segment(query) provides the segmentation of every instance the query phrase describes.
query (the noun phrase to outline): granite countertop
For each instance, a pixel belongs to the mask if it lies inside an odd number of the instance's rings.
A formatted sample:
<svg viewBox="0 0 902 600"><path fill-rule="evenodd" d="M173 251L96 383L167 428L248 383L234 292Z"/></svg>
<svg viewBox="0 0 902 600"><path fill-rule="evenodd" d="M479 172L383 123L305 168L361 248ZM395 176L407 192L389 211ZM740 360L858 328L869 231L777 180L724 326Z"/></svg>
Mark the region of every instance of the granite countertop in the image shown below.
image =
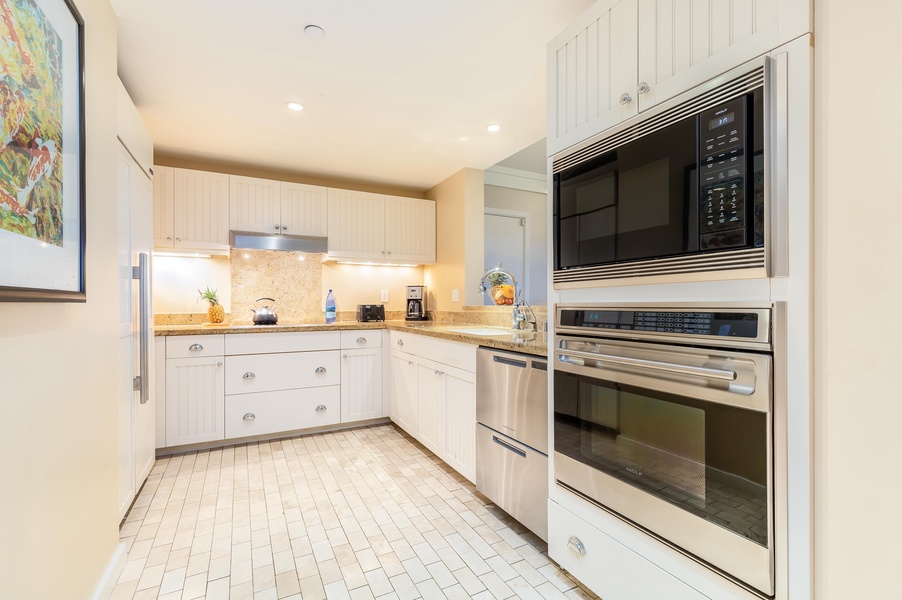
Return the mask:
<svg viewBox="0 0 902 600"><path fill-rule="evenodd" d="M412 323L403 321L370 322L340 321L333 324L315 323L306 324L302 323L267 325L181 325L155 326L155 336L173 336L219 334L276 333L371 329L376 330L389 329L493 348L547 357L547 335L541 332L513 331L509 329L475 324L437 322L432 321ZM494 332L498 334L482 335Z"/></svg>

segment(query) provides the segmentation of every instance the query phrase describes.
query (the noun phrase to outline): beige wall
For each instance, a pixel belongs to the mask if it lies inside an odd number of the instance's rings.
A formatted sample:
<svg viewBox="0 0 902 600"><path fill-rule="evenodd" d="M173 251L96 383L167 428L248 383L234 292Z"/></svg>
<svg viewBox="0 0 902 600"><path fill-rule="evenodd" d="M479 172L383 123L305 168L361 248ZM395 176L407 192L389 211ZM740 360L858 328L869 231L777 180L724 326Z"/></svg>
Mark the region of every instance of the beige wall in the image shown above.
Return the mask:
<svg viewBox="0 0 902 600"><path fill-rule="evenodd" d="M325 296L330 288L334 290L338 311L355 311L358 304L384 304L387 311L406 311L406 285L423 285L424 277L424 267L401 267L358 265L345 265L331 262L322 264L322 305L324 306ZM389 292L389 302L381 302L380 293L383 289ZM429 310L435 309L427 304Z"/></svg>
<svg viewBox="0 0 902 600"><path fill-rule="evenodd" d="M206 160L160 153L155 155L153 162L157 165L253 177L328 187L415 198L425 198L423 191L418 189L383 186L362 181L326 178L314 174L286 171L257 166Z"/></svg>
<svg viewBox="0 0 902 600"><path fill-rule="evenodd" d="M897 379L901 359L902 321L895 317L902 302L902 242L899 225L900 97L902 90L899 26L902 21L902 4L896 2L856 3L845 0L816 0L815 89L815 236L815 595L818 600L865 598L872 600L902 598L899 568L902 563L902 520L900 516L902 437L902 388Z"/></svg>
<svg viewBox="0 0 902 600"><path fill-rule="evenodd" d="M483 171L467 168L458 172L425 193L426 198L436 201L436 264L425 267L424 279L427 287L430 310L459 310L465 305L482 305L481 298L475 290L483 271L484 240L483 236L484 178ZM455 288L459 293L459 301L452 301L452 292Z"/></svg>
<svg viewBox="0 0 902 600"><path fill-rule="evenodd" d="M0 446L0 598L90 599L117 549L118 539L118 436L116 367L117 363L116 122L116 18L107 0L76 0L86 24L86 79L87 233L86 279L87 302L83 304L32 303L0 303L0 354L3 358L1 393L5 427Z"/></svg>

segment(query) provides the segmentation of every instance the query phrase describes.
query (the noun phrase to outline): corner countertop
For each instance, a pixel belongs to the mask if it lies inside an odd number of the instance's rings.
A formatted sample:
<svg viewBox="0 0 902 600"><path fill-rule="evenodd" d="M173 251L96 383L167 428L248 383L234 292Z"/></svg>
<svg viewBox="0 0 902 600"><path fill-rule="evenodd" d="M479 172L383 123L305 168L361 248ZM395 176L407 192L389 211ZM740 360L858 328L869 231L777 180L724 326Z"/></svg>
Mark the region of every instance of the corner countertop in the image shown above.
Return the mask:
<svg viewBox="0 0 902 600"><path fill-rule="evenodd" d="M220 334L279 333L369 329L378 330L386 329L422 335L481 346L540 356L548 356L547 334L540 332L514 331L507 329L474 324L435 322L431 321L411 323L404 321L370 322L340 321L333 324L315 323L302 323L267 325L172 325L155 327L155 336L174 336ZM466 331L478 330L488 332L497 330L498 334L478 335Z"/></svg>

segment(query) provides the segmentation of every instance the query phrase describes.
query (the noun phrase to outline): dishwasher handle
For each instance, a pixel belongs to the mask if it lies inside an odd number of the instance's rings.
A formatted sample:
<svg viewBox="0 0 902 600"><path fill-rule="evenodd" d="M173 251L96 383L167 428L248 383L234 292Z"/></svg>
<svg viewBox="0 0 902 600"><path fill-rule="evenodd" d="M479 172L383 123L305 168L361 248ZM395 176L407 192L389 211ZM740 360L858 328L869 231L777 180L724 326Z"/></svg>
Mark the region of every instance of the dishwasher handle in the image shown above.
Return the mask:
<svg viewBox="0 0 902 600"><path fill-rule="evenodd" d="M527 457L526 456L526 452L508 443L496 436L492 435L493 442L518 455L523 458Z"/></svg>
<svg viewBox="0 0 902 600"><path fill-rule="evenodd" d="M514 359L504 356L495 354L497 355L493 355L493 362L525 369L528 365L527 361Z"/></svg>

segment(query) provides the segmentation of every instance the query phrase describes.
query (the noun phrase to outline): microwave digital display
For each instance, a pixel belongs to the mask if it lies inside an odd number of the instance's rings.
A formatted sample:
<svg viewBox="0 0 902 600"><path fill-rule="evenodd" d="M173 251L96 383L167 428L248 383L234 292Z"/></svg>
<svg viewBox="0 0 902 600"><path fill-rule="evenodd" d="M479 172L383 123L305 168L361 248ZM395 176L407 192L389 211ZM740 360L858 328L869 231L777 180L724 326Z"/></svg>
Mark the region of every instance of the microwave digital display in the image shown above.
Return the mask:
<svg viewBox="0 0 902 600"><path fill-rule="evenodd" d="M719 116L713 119L709 120L708 125L708 129L712 130L727 124L732 123L735 119L735 113L731 112L724 115Z"/></svg>

